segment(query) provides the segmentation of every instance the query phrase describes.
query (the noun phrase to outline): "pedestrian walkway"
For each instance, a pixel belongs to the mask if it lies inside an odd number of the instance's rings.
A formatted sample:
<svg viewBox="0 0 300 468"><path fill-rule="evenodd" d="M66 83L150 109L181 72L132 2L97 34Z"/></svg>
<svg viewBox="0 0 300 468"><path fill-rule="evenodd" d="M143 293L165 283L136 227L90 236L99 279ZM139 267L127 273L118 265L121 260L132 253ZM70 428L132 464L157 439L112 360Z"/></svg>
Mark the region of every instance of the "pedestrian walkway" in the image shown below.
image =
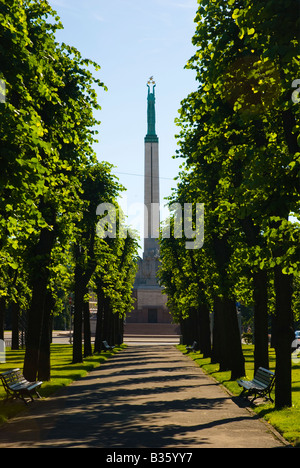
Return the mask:
<svg viewBox="0 0 300 468"><path fill-rule="evenodd" d="M0 428L0 448L192 448L268 448L285 447L284 442L277 437L265 423L257 419L245 408L238 406L222 388L209 377L188 357L179 352L174 346L133 346L116 355L100 367L47 400L37 401L30 405L27 413L22 414Z"/></svg>

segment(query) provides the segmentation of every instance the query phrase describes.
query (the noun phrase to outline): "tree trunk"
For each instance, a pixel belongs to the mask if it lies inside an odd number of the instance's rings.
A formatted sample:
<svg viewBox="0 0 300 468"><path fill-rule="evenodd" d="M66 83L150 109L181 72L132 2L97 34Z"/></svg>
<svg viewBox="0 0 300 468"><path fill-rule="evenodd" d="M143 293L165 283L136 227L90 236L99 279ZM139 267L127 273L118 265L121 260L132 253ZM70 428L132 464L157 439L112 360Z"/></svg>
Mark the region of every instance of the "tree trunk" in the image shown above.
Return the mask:
<svg viewBox="0 0 300 468"><path fill-rule="evenodd" d="M215 364L219 362L221 367L226 367L223 361L225 357L226 351L225 340L224 333L222 333L223 328L223 316L221 308L221 303L217 296L214 300L213 326L213 336L211 362Z"/></svg>
<svg viewBox="0 0 300 468"><path fill-rule="evenodd" d="M227 272L231 254L231 247L226 236L220 238L214 236L213 241L214 254L220 275L220 287L223 298L217 298L214 305L217 306L218 319L221 323L221 330L218 331L222 344L220 369L225 370L231 370L231 378L232 380L245 375L245 363L243 354L236 307L235 301L229 298L228 294L230 282Z"/></svg>
<svg viewBox="0 0 300 468"><path fill-rule="evenodd" d="M94 352L96 353L100 353L102 348L103 334L103 317L104 313L103 304L104 303L103 298L103 294L102 290L100 286L98 286L97 289L97 314L96 331L94 347Z"/></svg>
<svg viewBox="0 0 300 468"><path fill-rule="evenodd" d="M237 315L236 304L234 300L229 299L225 299L226 320L228 327L228 333L227 340L228 346L230 350L230 360L231 380L236 380L236 379L245 375L245 361L242 349L241 338Z"/></svg>
<svg viewBox="0 0 300 468"><path fill-rule="evenodd" d="M83 362L82 341L83 310L84 304L84 300L85 286L82 279L82 270L80 266L76 266L75 271L75 281L74 304L74 320L73 343L73 363L79 363Z"/></svg>
<svg viewBox="0 0 300 468"><path fill-rule="evenodd" d="M55 240L55 235L54 230L42 229L38 244L35 249L33 275L31 283L32 287L32 298L30 307L28 311L28 325L25 356L23 372L26 379L30 381L35 381L37 376L41 338L45 304L49 279L49 267L51 259L51 253Z"/></svg>
<svg viewBox="0 0 300 468"><path fill-rule="evenodd" d="M51 337L52 333L51 322L51 315L54 305L54 300L50 291L47 291L46 299L45 304L43 321L39 355L38 370L38 379L42 381L49 381L51 378L51 363L50 356L51 354L50 349Z"/></svg>
<svg viewBox="0 0 300 468"><path fill-rule="evenodd" d="M14 350L18 350L19 348L19 318L20 308L19 303L15 302L12 302L11 305L12 325L12 344L11 349Z"/></svg>
<svg viewBox="0 0 300 468"><path fill-rule="evenodd" d="M261 270L253 274L253 288L254 310L254 334L255 348L254 352L255 364L255 372L260 367L269 368L268 343L268 282L267 273ZM249 216L244 219L240 220L240 222L245 234L247 243L251 247L264 244L260 232L259 227L255 225L253 221Z"/></svg>
<svg viewBox="0 0 300 468"><path fill-rule="evenodd" d="M89 302L84 302L83 306L84 326L84 357L87 357L92 355L91 337L90 318Z"/></svg>
<svg viewBox="0 0 300 468"><path fill-rule="evenodd" d="M5 318L6 304L6 300L4 296L0 297L0 339L3 340L4 340L4 326Z"/></svg>
<svg viewBox="0 0 300 468"><path fill-rule="evenodd" d="M110 346L112 344L110 341L111 336L110 323L110 310L108 302L109 301L105 298L103 298L103 309L104 307L103 314L103 340L106 340ZM101 342L101 346L102 348L102 344Z"/></svg>
<svg viewBox="0 0 300 468"><path fill-rule="evenodd" d="M112 345L115 345L117 343L118 339L118 316L115 312L114 314L111 310L111 315L112 321L111 319L112 325L112 332L111 341Z"/></svg>
<svg viewBox="0 0 300 468"><path fill-rule="evenodd" d="M193 336L193 329L191 325L192 322L191 321L190 317L182 319L181 324L181 328L183 335L183 344L187 345L191 345L194 339Z"/></svg>
<svg viewBox="0 0 300 468"><path fill-rule="evenodd" d="M120 347L124 340L124 317L119 317L118 322L118 334L117 345Z"/></svg>
<svg viewBox="0 0 300 468"><path fill-rule="evenodd" d="M275 338L274 342L276 354L276 377L275 400L275 406L279 409L292 406L292 379L291 356L291 345L294 337L293 326L292 301L292 288L293 276L283 274L280 266L276 266L274 273L274 281L276 297L276 313L274 326Z"/></svg>
<svg viewBox="0 0 300 468"><path fill-rule="evenodd" d="M190 334L189 332L190 342L186 344L191 345L195 340L197 344L196 350L197 348L198 350L200 346L200 342L199 323L198 310L194 308L190 308L189 313L189 322Z"/></svg>
<svg viewBox="0 0 300 468"><path fill-rule="evenodd" d="M269 360L268 337L268 279L267 272L261 270L253 274L253 281L254 289L253 293L254 299L254 341L255 345L254 352L254 358L255 372L259 367L263 367L269 370Z"/></svg>
<svg viewBox="0 0 300 468"><path fill-rule="evenodd" d="M45 299L47 284L46 277L43 280L33 285L33 288L31 305L28 312L28 325L25 355L23 373L26 379L32 382L36 380L38 369L39 356L41 339Z"/></svg>
<svg viewBox="0 0 300 468"><path fill-rule="evenodd" d="M245 375L245 363L242 349L235 302L233 300L226 298L215 298L214 317L214 336L212 358L212 362L220 362L220 371L231 371L231 381Z"/></svg>
<svg viewBox="0 0 300 468"><path fill-rule="evenodd" d="M96 267L96 263L90 259L87 266L83 268L82 266L83 262L81 256L81 250L79 245L75 245L75 260L76 264L75 271L75 281L74 304L74 320L73 343L73 363L79 363L83 361L82 342L84 303L84 297L88 288L88 285L92 275ZM93 246L93 240L92 240L88 254L92 258ZM86 328L88 334L88 324ZM94 239L93 235L92 239Z"/></svg>
<svg viewBox="0 0 300 468"><path fill-rule="evenodd" d="M190 343L189 330L188 324L188 320L187 319L183 319L181 315L180 320L180 326L182 338L182 344L187 345L191 344Z"/></svg>
<svg viewBox="0 0 300 468"><path fill-rule="evenodd" d="M202 352L204 358L212 357L211 356L211 340L210 319L210 315L209 310L206 304L201 304L199 307L199 332L201 352Z"/></svg>

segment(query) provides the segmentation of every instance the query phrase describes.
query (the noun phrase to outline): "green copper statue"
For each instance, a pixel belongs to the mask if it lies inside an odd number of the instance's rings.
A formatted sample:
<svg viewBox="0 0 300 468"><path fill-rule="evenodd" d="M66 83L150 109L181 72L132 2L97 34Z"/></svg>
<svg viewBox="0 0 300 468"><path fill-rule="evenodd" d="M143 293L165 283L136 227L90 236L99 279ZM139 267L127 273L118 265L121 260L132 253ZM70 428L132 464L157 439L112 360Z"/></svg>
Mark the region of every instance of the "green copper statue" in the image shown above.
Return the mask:
<svg viewBox="0 0 300 468"><path fill-rule="evenodd" d="M155 89L156 85L154 79L153 81L153 77L151 77L148 82L147 85L148 89L147 118L148 128L147 135L145 141L149 141L154 142L158 141L155 128L156 119L155 116ZM151 93L150 86L151 85L153 85L153 90Z"/></svg>

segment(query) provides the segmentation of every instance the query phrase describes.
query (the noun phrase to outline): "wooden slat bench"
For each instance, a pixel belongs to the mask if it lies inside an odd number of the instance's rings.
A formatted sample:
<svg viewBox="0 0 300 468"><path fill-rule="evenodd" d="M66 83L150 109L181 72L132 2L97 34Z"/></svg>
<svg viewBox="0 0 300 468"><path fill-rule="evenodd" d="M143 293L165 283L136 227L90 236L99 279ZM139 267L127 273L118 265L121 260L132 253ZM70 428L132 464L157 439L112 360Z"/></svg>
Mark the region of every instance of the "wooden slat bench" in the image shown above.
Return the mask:
<svg viewBox="0 0 300 468"><path fill-rule="evenodd" d="M34 393L38 398L41 398L38 391L43 382L39 381L33 382L28 382L24 377L21 372L19 368L9 370L0 374L0 377L5 390L7 394L7 398L19 398L23 400L27 405L26 397L29 397L33 402L33 397Z"/></svg>
<svg viewBox="0 0 300 468"><path fill-rule="evenodd" d="M115 347L116 346L111 346L106 342L108 341L104 341L102 342L104 347L107 351L113 350Z"/></svg>
<svg viewBox="0 0 300 468"><path fill-rule="evenodd" d="M195 340L191 346L186 346L187 354L188 354L193 351L196 351L197 346L197 342Z"/></svg>
<svg viewBox="0 0 300 468"><path fill-rule="evenodd" d="M264 397L272 402L274 401L271 396L271 392L274 386L275 382L275 373L264 368L260 367L256 372L252 381L239 380L238 383L243 389L241 396L245 395L247 391L247 396L254 395L254 398L250 401L252 402L259 397Z"/></svg>

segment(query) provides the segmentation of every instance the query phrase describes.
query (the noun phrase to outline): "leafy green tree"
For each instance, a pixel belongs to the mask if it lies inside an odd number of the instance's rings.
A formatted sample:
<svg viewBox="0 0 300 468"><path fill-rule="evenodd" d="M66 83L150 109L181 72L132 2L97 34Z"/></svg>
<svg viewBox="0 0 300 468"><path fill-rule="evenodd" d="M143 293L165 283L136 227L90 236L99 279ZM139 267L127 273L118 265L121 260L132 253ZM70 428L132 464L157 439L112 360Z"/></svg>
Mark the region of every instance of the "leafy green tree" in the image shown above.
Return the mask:
<svg viewBox="0 0 300 468"><path fill-rule="evenodd" d="M186 240L174 238L175 228L175 221L173 216L168 222L171 227L171 237L162 235L160 240L161 252L161 265L159 271L159 278L161 283L164 287L164 291L168 296L168 305L172 313L173 320L181 325L181 332L184 344L190 344L195 341L205 357L211 357L210 311L209 296L206 292L205 283L203 279L205 272L204 262L205 258L201 251L186 250L185 245Z"/></svg>
<svg viewBox="0 0 300 468"><path fill-rule="evenodd" d="M100 204L110 203L114 203L117 196L121 188L111 173L111 166L107 163L95 163L83 171L81 179L82 193L81 195L84 206L82 213L82 217L76 225L77 234L74 246L75 271L74 312L74 327L73 360L74 363L82 361L82 328L83 310L89 283L96 268L97 264L95 253L95 246L97 238L97 224L99 220L97 209ZM84 353L91 353L91 346L86 341L87 347Z"/></svg>
<svg viewBox="0 0 300 468"><path fill-rule="evenodd" d="M37 60L35 54L31 53L31 42L25 7L18 1L12 0L8 2L0 1L1 54L1 79L5 82L6 88L5 103L0 104L0 147L1 169L0 184L1 216L0 221L1 253L0 257L2 272L8 266L16 270L18 266L14 253L18 248L18 243L22 246L28 235L40 229L44 224L37 208L37 197L45 192L44 178L46 170L41 164L40 151L50 151L47 143L43 140L44 132L42 120L35 106L31 88L32 83L37 82L36 70L37 66ZM5 296L5 281L1 288Z"/></svg>
<svg viewBox="0 0 300 468"><path fill-rule="evenodd" d="M231 0L227 2L201 0L196 18L196 33L192 41L198 50L187 65L196 71L199 89L182 102L179 122L181 126L179 155L186 159L185 173L190 173L189 186L183 198L205 203L206 209L205 255L213 259L214 282L218 298L244 294L233 281L239 270L248 277L253 289L253 300L255 304L256 365L267 364L267 303L268 275L273 274L275 278L277 341L276 347L277 363L276 372L280 379L276 386L276 406L290 405L291 390L290 344L292 324L291 301L293 276L299 271L299 229L288 221L289 214L299 210L299 149L297 140L299 132L297 121L299 107L291 100L291 83L296 78L299 48L297 2L291 1L285 33L280 26L282 16L287 15L284 2L262 2ZM222 327L231 326L229 314ZM223 310L219 317L226 317Z"/></svg>
<svg viewBox="0 0 300 468"><path fill-rule="evenodd" d="M69 287L72 276L75 285L74 345L73 360L79 363L82 359L82 320L85 296L88 291L90 279L97 265L95 247L97 216L96 211L98 204L104 202L113 202L121 188L111 174L109 164L97 162L93 147L97 131L93 130L99 123L94 117L94 110L99 108L95 86L104 87L103 83L92 75L91 67L98 70L100 66L89 60L83 59L79 51L65 44L60 45L56 42L55 33L62 25L59 18L46 0L0 0L0 45L1 67L0 77L6 88L6 102L0 106L0 156L1 160L0 191L0 285L3 310L7 299L18 307L23 304L17 299L22 287L24 304L27 308L27 339L23 373L28 380L35 380L37 375L43 380L50 379L50 343L51 321L54 310L59 307L61 290ZM126 299L120 310L121 315L125 313L130 303L126 281L133 282L129 267L132 252L131 241L125 240L123 253L119 272L115 271L117 282L115 304L122 305L121 293ZM85 313L85 326L89 321L89 314ZM87 351L88 339L85 339L85 355Z"/></svg>
<svg viewBox="0 0 300 468"><path fill-rule="evenodd" d="M133 308L134 300L132 294L132 290L137 270L138 247L136 238L126 231L121 224L122 218L119 208L116 211L119 229L118 235L112 238L101 239L100 247L97 252L97 266L93 278L93 287L97 295L98 302L96 332L94 350L96 352L100 352L102 348L102 341L105 340L111 344L121 344L123 341L123 324L127 314L129 314Z"/></svg>
<svg viewBox="0 0 300 468"><path fill-rule="evenodd" d="M95 131L91 130L97 122L92 111L99 108L94 89L95 85L103 86L101 82L93 77L89 69L90 64L99 69L96 64L82 58L77 49L56 43L55 33L58 28L62 27L58 17L46 1L25 0L21 3L12 0L0 4L2 76L7 88L6 103L1 106L1 154L3 165L1 189L2 193L1 222L1 248L7 265L14 269L19 267L15 252L20 245L26 248L28 279L32 294L28 315L27 343L24 365L24 373L29 380L34 380L39 369L39 360L42 332L53 260L52 252L57 242L72 238L72 227L81 210L79 173L95 157L92 147Z"/></svg>
<svg viewBox="0 0 300 468"><path fill-rule="evenodd" d="M299 4L295 1L287 2L259 2L245 1L242 8L236 8L233 12L233 17L239 28L239 37L243 39L246 47L255 51L255 58L252 70L247 72L247 82L252 84L252 92L256 97L255 105L250 107L246 93L235 102L239 114L244 115L246 105L250 111L247 121L251 124L260 121L256 128L260 129L260 141L255 152L259 157L251 167L252 179L250 184L245 184L249 191L260 195L256 200L261 200L259 216L260 227L264 232L270 254L266 260L268 267L274 269L274 280L276 299L275 327L273 329L276 352L276 407L291 406L291 372L290 345L292 337L292 292L293 276L299 272L299 228L288 221L289 213L299 210L299 108L291 98L291 86L299 70ZM285 19L283 29L282 24L282 14Z"/></svg>

